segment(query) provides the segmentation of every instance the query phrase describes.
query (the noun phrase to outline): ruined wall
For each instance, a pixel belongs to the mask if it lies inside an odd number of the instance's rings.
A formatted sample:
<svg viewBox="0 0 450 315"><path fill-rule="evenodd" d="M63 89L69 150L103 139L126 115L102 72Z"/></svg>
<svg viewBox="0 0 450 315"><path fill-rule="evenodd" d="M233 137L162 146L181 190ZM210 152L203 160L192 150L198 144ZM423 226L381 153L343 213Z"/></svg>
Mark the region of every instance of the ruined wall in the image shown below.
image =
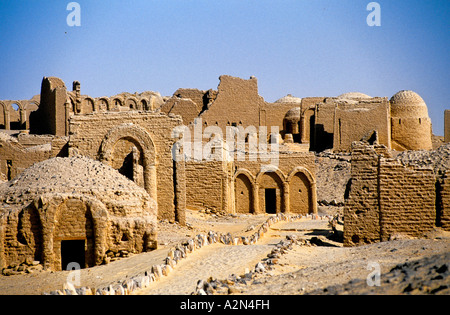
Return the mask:
<svg viewBox="0 0 450 315"><path fill-rule="evenodd" d="M168 114L180 115L182 117L184 125L188 125L193 122L195 118L197 118L201 110L201 106L200 109L195 102L188 98L184 98L172 97L164 103L161 107L161 112Z"/></svg>
<svg viewBox="0 0 450 315"><path fill-rule="evenodd" d="M266 103L261 106L260 113L260 120L261 126L267 126L267 132L270 133L272 129L271 126L277 127L281 135L284 136L285 127L284 122L284 118L287 112L293 108L299 107L299 104L293 103Z"/></svg>
<svg viewBox="0 0 450 315"><path fill-rule="evenodd" d="M43 136L23 134L20 134L16 137L9 136L5 133L0 133L0 172L9 180L15 177L25 169L35 163L57 156L67 156L64 148L68 140L68 137Z"/></svg>
<svg viewBox="0 0 450 315"><path fill-rule="evenodd" d="M201 111L208 108L212 103L215 99L217 95L217 91L211 89L207 91L195 89L181 88L174 92L173 97L178 98L185 98L190 99L196 104L197 108Z"/></svg>
<svg viewBox="0 0 450 315"><path fill-rule="evenodd" d="M433 229L436 221L436 179L432 169L411 167L405 166L390 158L384 146L365 146L357 143L354 148L352 155L351 185L349 195L344 208L344 245L349 246L365 244L388 240L392 235L401 234L417 237Z"/></svg>
<svg viewBox="0 0 450 315"><path fill-rule="evenodd" d="M217 99L210 105L208 109L201 113L200 117L204 125L209 126L216 125L224 130L228 126L236 125L237 126L242 125L243 127L252 126L266 125L260 116L260 109L263 105L264 101L262 97L258 95L257 79L252 77L248 80L224 75L219 77L220 81L218 88Z"/></svg>
<svg viewBox="0 0 450 315"><path fill-rule="evenodd" d="M311 146L311 149L314 150L315 140L315 129L316 119L315 114L316 104L321 103L325 101L325 97L305 97L307 98L302 98L301 103L301 123L302 143L310 142Z"/></svg>
<svg viewBox="0 0 450 315"><path fill-rule="evenodd" d="M324 150L333 148L334 119L335 107L335 103L329 99L325 99L325 101L316 105L315 113L314 115L315 119L314 132L314 143L312 144L313 150L320 152Z"/></svg>
<svg viewBox="0 0 450 315"><path fill-rule="evenodd" d="M163 219L175 220L176 211L174 203L176 190L176 181L174 181L174 161L172 157L172 147L175 141L171 136L172 130L181 123L180 117L169 117L164 114L145 112L111 112L107 113L98 113L94 115L74 115L70 121L70 129L71 135L69 145L69 155L79 154L103 161L108 164L121 165L115 160L119 159L118 154L123 155L120 150L115 150L116 143L120 140L131 142L138 150L140 155L139 164L143 169L144 187L158 203L158 218ZM180 212L184 207L183 196L178 196L179 200L177 204ZM176 176L184 177L183 170L179 170Z"/></svg>
<svg viewBox="0 0 450 315"><path fill-rule="evenodd" d="M393 160L385 159L380 159L379 184L380 212L381 213L380 226L381 230L380 233L381 241L387 241L392 235L399 234L408 235L414 237L419 237L434 228L436 220L436 207L435 203L436 199L436 180L434 175L432 169L423 169L406 167Z"/></svg>
<svg viewBox="0 0 450 315"><path fill-rule="evenodd" d="M379 213L380 207L379 203L378 182L378 173L379 157L376 148L368 146L358 146L353 148L351 164L351 186L348 198L345 203L344 214L344 246L348 246L364 244L380 241L380 220Z"/></svg>
<svg viewBox="0 0 450 315"><path fill-rule="evenodd" d="M324 102L317 103L314 116L314 143L312 143L312 150L321 151L328 149L332 149L336 151L349 151L353 141L359 141L365 137L370 133L376 132L378 138L378 142L385 145L390 148L391 131L390 128L390 106L387 98L348 99L342 98L326 98ZM307 116L303 119L307 124Z"/></svg>
<svg viewBox="0 0 450 315"><path fill-rule="evenodd" d="M164 102L162 97L158 92L148 91L133 94L125 92L112 96L105 96L94 98L87 95L79 95L76 91L72 91L67 93L70 99L70 108L69 110L71 114L77 113L78 114L87 114L97 112L116 111L128 111L132 110L151 111L159 109ZM77 110L77 105L79 102L78 108Z"/></svg>
<svg viewBox="0 0 450 315"><path fill-rule="evenodd" d="M67 90L65 84L61 79L54 77L44 77L41 85L40 102L39 109L34 112L30 115L30 132L36 134L48 134L60 136L65 136L67 131L67 120L69 117L65 104L67 99Z"/></svg>
<svg viewBox="0 0 450 315"><path fill-rule="evenodd" d="M37 95L30 100L4 100L0 101L0 129L11 130L29 130L29 120L30 114L38 109L39 105L39 100Z"/></svg>
<svg viewBox="0 0 450 315"><path fill-rule="evenodd" d="M445 110L444 116L444 140L446 143L450 142L450 110Z"/></svg>
<svg viewBox="0 0 450 315"><path fill-rule="evenodd" d="M373 98L369 100L361 100L357 102L353 101L342 102L342 101L336 103L336 107L334 120L333 151L349 151L353 141L359 141L365 137L370 137L370 134L376 132L378 143L386 146L390 149L390 108L387 98Z"/></svg>

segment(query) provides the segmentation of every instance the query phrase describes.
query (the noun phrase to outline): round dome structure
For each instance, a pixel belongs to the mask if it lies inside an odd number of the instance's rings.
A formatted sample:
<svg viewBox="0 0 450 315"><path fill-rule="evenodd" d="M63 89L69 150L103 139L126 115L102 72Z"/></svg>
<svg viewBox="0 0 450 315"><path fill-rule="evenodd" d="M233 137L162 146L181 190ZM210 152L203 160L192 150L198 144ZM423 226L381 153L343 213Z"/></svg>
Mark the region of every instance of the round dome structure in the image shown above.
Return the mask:
<svg viewBox="0 0 450 315"><path fill-rule="evenodd" d="M66 158L54 158L36 163L8 182L0 184L0 268L17 265L25 261L39 261L44 267L54 270L66 270L74 262L79 264L79 269L110 262L111 257L118 257L126 253L138 253L156 248L157 205L145 190L109 166L100 162L86 157L77 156ZM10 235L9 240L5 241L4 235Z"/></svg>
<svg viewBox="0 0 450 315"><path fill-rule="evenodd" d="M295 107L291 109L285 114L284 120L294 123L298 123L300 121L301 117L300 111L300 107Z"/></svg>
<svg viewBox="0 0 450 315"><path fill-rule="evenodd" d="M390 99L391 115L391 143L393 149L404 151L405 150L428 150L432 149L432 125L429 117L426 102L416 93L409 90L402 90L397 93Z"/></svg>
<svg viewBox="0 0 450 315"><path fill-rule="evenodd" d="M350 100L359 99L368 99L372 97L368 95L363 93L357 92L348 92L350 93L345 93L338 96L339 99L352 99Z"/></svg>
<svg viewBox="0 0 450 315"><path fill-rule="evenodd" d="M287 134L291 134L296 135L300 133L301 111L300 106L298 106L291 109L286 113L284 118L283 121L284 129L286 133Z"/></svg>
<svg viewBox="0 0 450 315"><path fill-rule="evenodd" d="M287 95L277 100L275 103L295 103L300 104L302 100L301 98L295 97L290 94Z"/></svg>
<svg viewBox="0 0 450 315"><path fill-rule="evenodd" d="M61 193L90 195L102 201L119 200L121 203L128 202L133 205L137 200L149 200L148 193L143 189L111 167L96 160L80 156L64 158L57 157L37 163L26 169L15 178L8 182L0 185L0 202L6 202L11 205L14 204L18 205L25 204L30 200L45 193Z"/></svg>
<svg viewBox="0 0 450 315"><path fill-rule="evenodd" d="M402 90L397 93L390 99L391 107L391 117L428 117L428 113L427 106L425 102L420 95L413 91L409 90Z"/></svg>

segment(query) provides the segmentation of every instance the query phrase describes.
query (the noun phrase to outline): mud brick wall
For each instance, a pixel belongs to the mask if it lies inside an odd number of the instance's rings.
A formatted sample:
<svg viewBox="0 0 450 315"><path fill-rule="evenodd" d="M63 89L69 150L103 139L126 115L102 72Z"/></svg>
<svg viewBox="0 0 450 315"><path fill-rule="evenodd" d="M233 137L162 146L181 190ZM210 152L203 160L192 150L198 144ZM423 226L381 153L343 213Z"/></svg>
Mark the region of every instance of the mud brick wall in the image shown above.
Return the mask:
<svg viewBox="0 0 450 315"><path fill-rule="evenodd" d="M264 121L260 122L260 109L265 103L263 98L258 95L257 78L251 78L247 80L224 75L219 77L220 81L218 89L217 97L212 105L206 110L200 114L200 118L202 118L203 122L207 126L212 126L216 125L225 130L226 127L233 124L244 126L242 127L252 126L267 125Z"/></svg>
<svg viewBox="0 0 450 315"><path fill-rule="evenodd" d="M261 119L260 120L260 126L267 126L267 131L268 135L272 130L271 126L272 127L278 127L280 132L282 132L284 128L283 124L284 118L287 112L293 108L300 107L299 104L293 103L265 103L261 108L260 115Z"/></svg>
<svg viewBox="0 0 450 315"><path fill-rule="evenodd" d="M190 161L185 163L186 185L186 207L189 209L199 210L207 208L209 209L229 211L230 188L230 173L231 169L227 162L217 161Z"/></svg>
<svg viewBox="0 0 450 315"><path fill-rule="evenodd" d="M177 116L169 117L163 113L143 112L133 111L135 112L117 112L101 113L73 116L70 121L70 130L69 155L80 154L95 159L100 159L102 141L107 140L107 134L119 126L130 126L130 128L143 128L150 136L154 145L154 150L153 154L156 161L156 187L152 184L148 189L153 190L156 188L156 192L158 205L158 218L171 220L175 219L174 198L175 200L174 163L172 156L172 147L176 139L171 137L172 131L176 126L181 125L181 117ZM143 150L149 153L149 147ZM183 204L177 203L183 209ZM185 176L178 173L177 176ZM129 136L123 134L125 138ZM152 197L154 195L149 192Z"/></svg>
<svg viewBox="0 0 450 315"><path fill-rule="evenodd" d="M434 228L436 221L436 178L432 169L408 167L389 157L383 146L373 146L355 145L352 157L351 184L349 194L344 210L344 246L351 246L371 243L388 240L397 234L401 234L416 237L420 236Z"/></svg>
<svg viewBox="0 0 450 315"><path fill-rule="evenodd" d="M313 149L316 151L321 151L333 148L334 119L335 108L335 104L326 99L324 103L316 104L315 114L314 137Z"/></svg>
<svg viewBox="0 0 450 315"><path fill-rule="evenodd" d="M11 179L15 177L25 169L33 164L53 157L51 150L52 137L33 137L33 140L39 145L31 146L27 146L27 143L22 143L20 136L18 141L14 138L2 134L0 138L0 171L4 176L5 179Z"/></svg>
<svg viewBox="0 0 450 315"><path fill-rule="evenodd" d="M376 151L372 147L360 146L355 148L352 154L351 173L351 186L348 199L345 204L344 213L344 246L351 246L361 244L376 242L380 240L380 223L379 210L378 187L378 171L379 157Z"/></svg>
<svg viewBox="0 0 450 315"><path fill-rule="evenodd" d="M435 177L431 169L412 169L404 166L392 160L381 159L379 179L380 203L381 216L380 220L381 226L381 241L389 240L389 237L397 233L417 237L434 228L436 217L436 194Z"/></svg>
<svg viewBox="0 0 450 315"><path fill-rule="evenodd" d="M184 98L173 97L165 102L161 108L161 111L167 114L181 115L184 125L188 125L194 121L194 120L199 114L201 110L201 107L198 107L198 105L190 99Z"/></svg>
<svg viewBox="0 0 450 315"><path fill-rule="evenodd" d="M390 147L390 108L387 98L375 98L368 101L361 101L357 106L348 104L337 104L335 115L334 128L334 133L333 146L335 151L348 151L353 141L359 141L369 133L376 130L378 135L378 143Z"/></svg>

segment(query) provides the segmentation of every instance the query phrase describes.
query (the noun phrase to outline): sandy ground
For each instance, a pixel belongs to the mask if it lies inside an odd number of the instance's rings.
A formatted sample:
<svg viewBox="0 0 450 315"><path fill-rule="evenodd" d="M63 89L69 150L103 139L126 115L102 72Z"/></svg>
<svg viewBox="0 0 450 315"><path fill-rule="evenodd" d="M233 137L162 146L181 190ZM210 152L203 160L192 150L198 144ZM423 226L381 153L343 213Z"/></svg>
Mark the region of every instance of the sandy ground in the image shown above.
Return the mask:
<svg viewBox="0 0 450 315"><path fill-rule="evenodd" d="M290 234L308 240L314 238L322 240L321 246L298 244L281 256L278 263L264 273L258 274L245 285L239 287L235 294L261 295L284 294L364 294L368 293L383 294L401 294L406 292L425 293L436 292L450 295L450 274L448 270L450 255L450 234L437 230L426 239L403 239L351 248L342 247L342 243L330 238L332 233L326 220L303 219L295 222L280 222L272 226L270 230L257 244L232 246L219 243L202 247L181 260L170 274L146 288L133 293L142 295L147 294L191 294L195 289L198 280L206 280L211 277L218 279L226 279L233 274L239 276L254 268L257 263L265 259L278 242ZM152 265L161 264L172 246L193 237L199 233L208 231L229 232L237 236L250 235L270 216L264 215L217 216L191 211L187 211L187 226L181 226L163 221L159 223L159 249L114 261L109 264L81 270L80 286L103 287L126 279L150 270ZM26 275L0 276L0 294L40 294L61 288L69 275L68 271L55 272L43 271ZM380 268L381 285L377 287L368 287L366 280L373 269L368 269L368 265L376 263ZM409 275L397 281L392 280L396 270L401 270L400 275ZM439 274L432 274L436 269ZM415 281L411 287L411 280Z"/></svg>
<svg viewBox="0 0 450 315"><path fill-rule="evenodd" d="M270 271L255 278L251 284L242 288L241 293L249 295L268 294L281 294L285 295L302 294L403 294L405 289L412 283L419 289L421 281L428 281L439 274L431 275L430 270L437 269L444 265L450 266L450 238L432 239L418 239L396 240L352 248L325 246L294 246L293 250L282 256L278 264ZM393 277L399 275L392 275L392 270L408 263L416 263L426 269L420 276L414 266L408 267L406 272L410 275L418 275L417 279L398 278L394 281L391 281ZM450 294L450 273L446 271L443 278L432 285L428 284L430 290L416 291L415 293L429 293L432 289L442 286L442 294ZM379 276L380 281L379 285L369 286L367 281L369 277L370 284L374 284L376 268L380 271ZM398 285L393 285L396 281Z"/></svg>

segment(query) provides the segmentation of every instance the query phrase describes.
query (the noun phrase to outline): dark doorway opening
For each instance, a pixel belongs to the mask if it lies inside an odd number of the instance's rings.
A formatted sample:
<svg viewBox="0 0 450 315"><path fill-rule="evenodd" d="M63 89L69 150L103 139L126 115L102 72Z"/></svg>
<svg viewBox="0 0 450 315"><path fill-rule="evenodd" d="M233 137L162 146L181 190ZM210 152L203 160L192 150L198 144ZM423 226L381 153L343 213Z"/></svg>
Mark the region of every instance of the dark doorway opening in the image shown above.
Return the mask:
<svg viewBox="0 0 450 315"><path fill-rule="evenodd" d="M7 160L7 178L9 182L12 178L12 160Z"/></svg>
<svg viewBox="0 0 450 315"><path fill-rule="evenodd" d="M85 266L85 240L62 240L61 243L61 252L62 270L71 270L74 268L67 268L69 263L77 263L82 270Z"/></svg>
<svg viewBox="0 0 450 315"><path fill-rule="evenodd" d="M133 181L134 179L133 169L134 159L133 152L130 152L125 158L121 167L118 171L120 173L128 178Z"/></svg>
<svg viewBox="0 0 450 315"><path fill-rule="evenodd" d="M265 207L266 213L273 214L275 214L277 209L276 208L276 189L265 189Z"/></svg>

